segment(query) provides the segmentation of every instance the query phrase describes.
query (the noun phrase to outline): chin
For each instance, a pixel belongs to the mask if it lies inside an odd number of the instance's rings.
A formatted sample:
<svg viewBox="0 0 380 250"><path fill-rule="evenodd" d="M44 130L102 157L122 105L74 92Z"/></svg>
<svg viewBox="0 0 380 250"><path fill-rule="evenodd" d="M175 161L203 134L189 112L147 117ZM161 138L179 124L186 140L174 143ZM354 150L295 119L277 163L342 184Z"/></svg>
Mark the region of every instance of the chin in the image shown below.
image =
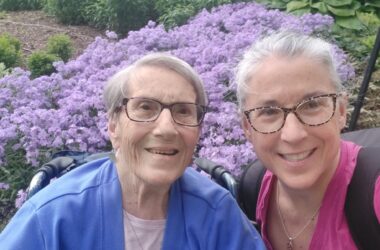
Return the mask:
<svg viewBox="0 0 380 250"><path fill-rule="evenodd" d="M166 186L170 185L176 181L181 175L177 175L172 173L163 172L155 173L153 171L145 178L145 182L155 186Z"/></svg>
<svg viewBox="0 0 380 250"><path fill-rule="evenodd" d="M310 176L303 174L299 175L295 175L285 174L280 178L285 185L292 189L297 190L306 190L311 188L318 182L318 178L314 177L315 176Z"/></svg>

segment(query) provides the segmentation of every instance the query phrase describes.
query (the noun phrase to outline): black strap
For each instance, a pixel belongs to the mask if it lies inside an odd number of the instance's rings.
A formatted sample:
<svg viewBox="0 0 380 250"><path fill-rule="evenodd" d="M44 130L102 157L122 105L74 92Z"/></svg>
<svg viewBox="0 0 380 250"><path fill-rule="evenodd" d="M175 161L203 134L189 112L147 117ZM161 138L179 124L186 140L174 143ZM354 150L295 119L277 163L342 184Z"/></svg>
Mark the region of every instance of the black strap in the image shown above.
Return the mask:
<svg viewBox="0 0 380 250"><path fill-rule="evenodd" d="M357 163L352 179L348 188L345 205L345 211L351 234L358 248L367 250L376 249L380 249L380 225L377 219L374 209L374 189L377 177L380 175L380 148L370 147L363 147L359 153Z"/></svg>
<svg viewBox="0 0 380 250"><path fill-rule="evenodd" d="M259 160L255 160L252 164L248 165L246 169L243 172L241 176L239 188L239 200L240 206L247 216L253 223L258 231L260 231L260 226L256 222L256 208L257 202L262 180L266 170L262 164Z"/></svg>

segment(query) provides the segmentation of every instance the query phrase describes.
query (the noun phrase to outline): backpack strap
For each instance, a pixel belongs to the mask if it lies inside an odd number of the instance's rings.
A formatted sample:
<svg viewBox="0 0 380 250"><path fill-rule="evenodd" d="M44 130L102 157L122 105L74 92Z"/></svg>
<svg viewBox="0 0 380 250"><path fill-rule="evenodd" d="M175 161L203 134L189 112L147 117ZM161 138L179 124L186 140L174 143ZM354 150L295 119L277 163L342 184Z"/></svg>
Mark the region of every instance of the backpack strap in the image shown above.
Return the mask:
<svg viewBox="0 0 380 250"><path fill-rule="evenodd" d="M253 223L257 230L260 232L260 226L256 222L256 210L257 202L262 181L264 175L266 170L261 162L257 158L254 162L246 167L241 176L239 183L238 194L239 192L239 203L241 208L247 216Z"/></svg>
<svg viewBox="0 0 380 250"><path fill-rule="evenodd" d="M345 204L345 212L352 237L359 249L380 249L380 225L377 219L374 209L374 202L373 198L374 194L374 189L377 178L380 174L380 148L370 147L363 147L359 152L356 166L347 192Z"/></svg>

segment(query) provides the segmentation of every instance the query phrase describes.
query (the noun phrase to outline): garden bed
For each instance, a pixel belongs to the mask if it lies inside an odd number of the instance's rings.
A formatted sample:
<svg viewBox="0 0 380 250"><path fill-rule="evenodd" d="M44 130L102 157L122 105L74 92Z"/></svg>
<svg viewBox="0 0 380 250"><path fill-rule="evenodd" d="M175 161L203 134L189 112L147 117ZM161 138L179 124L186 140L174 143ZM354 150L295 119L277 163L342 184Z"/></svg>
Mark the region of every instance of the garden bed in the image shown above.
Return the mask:
<svg viewBox="0 0 380 250"><path fill-rule="evenodd" d="M72 26L60 24L52 17L41 11L18 11L16 12L1 12L4 14L0 14L0 34L4 33L8 33L18 38L22 45L22 50L24 55L27 56L35 51L44 49L45 46L49 37L56 34L65 34L71 37L75 50L75 56L80 55L88 45L93 42L95 37L99 36L103 36L104 32L87 26Z"/></svg>

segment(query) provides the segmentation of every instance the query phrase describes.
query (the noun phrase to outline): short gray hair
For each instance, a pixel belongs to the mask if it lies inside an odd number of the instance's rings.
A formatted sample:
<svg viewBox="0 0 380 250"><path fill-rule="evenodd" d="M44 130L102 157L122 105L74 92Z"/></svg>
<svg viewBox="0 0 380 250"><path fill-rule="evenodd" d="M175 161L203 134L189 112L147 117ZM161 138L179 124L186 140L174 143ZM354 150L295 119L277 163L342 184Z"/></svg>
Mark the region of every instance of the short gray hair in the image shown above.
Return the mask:
<svg viewBox="0 0 380 250"><path fill-rule="evenodd" d="M208 102L203 83L200 77L192 67L186 62L176 57L166 53L150 53L137 60L132 64L118 72L109 79L105 87L103 96L108 116L110 119L115 115L123 100L126 97L128 89L127 87L131 80L131 75L138 69L145 66L154 66L172 70L183 77L192 84L196 93L196 103L207 106Z"/></svg>
<svg viewBox="0 0 380 250"><path fill-rule="evenodd" d="M323 39L314 37L291 31L281 31L263 38L254 43L244 54L236 69L235 79L237 84L237 97L240 110L242 110L244 104L248 89L247 85L251 78L253 78L258 66L267 58L271 56L276 55L292 58L292 57L305 56L327 67L330 74L330 78L335 87L338 92L344 90L343 86L337 71L337 63L334 58L332 45Z"/></svg>

